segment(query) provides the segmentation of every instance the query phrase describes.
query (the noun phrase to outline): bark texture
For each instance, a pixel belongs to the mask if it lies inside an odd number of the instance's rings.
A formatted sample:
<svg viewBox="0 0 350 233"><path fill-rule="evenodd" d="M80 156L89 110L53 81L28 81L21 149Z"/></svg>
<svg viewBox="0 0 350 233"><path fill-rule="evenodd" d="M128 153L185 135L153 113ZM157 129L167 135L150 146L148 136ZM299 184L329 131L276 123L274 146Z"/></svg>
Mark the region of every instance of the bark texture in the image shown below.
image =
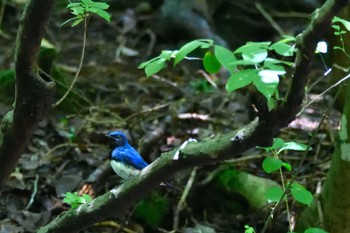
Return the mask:
<svg viewBox="0 0 350 233"><path fill-rule="evenodd" d="M36 59L49 17L55 1L53 0L28 0L26 4L24 12L21 19L16 41L15 65L16 93L14 109L5 115L0 125L0 192L6 183L17 162L27 145L40 120L45 116L52 103L55 90L55 84L45 75L39 72L36 66Z"/></svg>

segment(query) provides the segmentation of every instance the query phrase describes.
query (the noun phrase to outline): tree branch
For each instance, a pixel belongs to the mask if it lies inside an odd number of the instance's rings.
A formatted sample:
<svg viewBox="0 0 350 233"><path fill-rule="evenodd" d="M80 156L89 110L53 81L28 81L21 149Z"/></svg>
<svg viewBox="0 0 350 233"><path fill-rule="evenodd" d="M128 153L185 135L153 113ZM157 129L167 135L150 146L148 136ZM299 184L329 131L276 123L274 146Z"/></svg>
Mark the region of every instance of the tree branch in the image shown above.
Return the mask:
<svg viewBox="0 0 350 233"><path fill-rule="evenodd" d="M257 119L238 131L224 135L218 135L213 138L207 139L197 143L193 142L188 144L185 149L180 151L180 155L178 160L173 160L176 150L162 154L160 158L155 161L143 170L140 175L127 181L118 187L95 199L90 203L79 206L77 209L72 209L62 214L46 226L41 228L38 232L43 233L52 232L56 233L79 230L99 221L115 217L121 217L132 204L173 174L189 167L220 162L234 157L249 149L259 145L259 146L271 144L274 133L275 134L293 120L301 105L304 95L305 86L308 80L307 78L311 65L313 59L317 41L321 39L321 35L330 28L331 18L349 2L346 0L328 0L316 13L307 29L298 38L298 49L296 57L294 74L291 87L286 102L282 104L275 110L262 116L259 120Z"/></svg>
<svg viewBox="0 0 350 233"><path fill-rule="evenodd" d="M49 17L55 1L53 0L29 0L27 3L21 19L16 42L15 64L16 92L14 110L10 111L2 120L0 126L0 191L4 187L8 178L15 167L19 158L23 152L39 122L47 112L52 103L55 90L55 85L46 74L40 74L36 68L36 59Z"/></svg>

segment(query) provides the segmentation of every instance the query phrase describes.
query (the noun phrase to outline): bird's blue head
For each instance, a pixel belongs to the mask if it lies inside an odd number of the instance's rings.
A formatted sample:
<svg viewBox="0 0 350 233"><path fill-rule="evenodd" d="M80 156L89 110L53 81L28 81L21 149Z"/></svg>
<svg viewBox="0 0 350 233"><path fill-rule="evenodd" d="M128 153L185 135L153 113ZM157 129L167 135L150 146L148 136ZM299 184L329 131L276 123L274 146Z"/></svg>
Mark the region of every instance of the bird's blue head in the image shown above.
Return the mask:
<svg viewBox="0 0 350 233"><path fill-rule="evenodd" d="M115 131L117 132L112 132L106 135L107 137L111 139L113 146L117 147L126 145L127 144L128 144L127 138L126 138L125 134L121 133L123 132L119 132Z"/></svg>

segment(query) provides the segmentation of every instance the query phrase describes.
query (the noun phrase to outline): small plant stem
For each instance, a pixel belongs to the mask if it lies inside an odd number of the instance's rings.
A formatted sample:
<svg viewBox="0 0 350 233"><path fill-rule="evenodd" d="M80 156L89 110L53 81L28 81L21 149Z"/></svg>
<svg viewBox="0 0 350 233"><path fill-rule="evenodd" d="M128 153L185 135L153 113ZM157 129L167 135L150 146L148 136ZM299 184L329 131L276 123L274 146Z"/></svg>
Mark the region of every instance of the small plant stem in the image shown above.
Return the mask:
<svg viewBox="0 0 350 233"><path fill-rule="evenodd" d="M289 229L291 233L292 232L292 228L291 219L289 208L288 199L286 195L285 194L284 199L286 207L287 215L289 225ZM286 186L285 186L282 170L280 167L279 171L281 178L282 186L283 190L286 190Z"/></svg>
<svg viewBox="0 0 350 233"><path fill-rule="evenodd" d="M289 225L289 229L291 233L292 232L292 228L291 219L289 208L288 199L286 195L285 195L283 199L284 199L286 207L287 215ZM286 188L283 175L282 168L279 168L279 172L281 180L282 188L285 193ZM275 158L278 159L279 159L278 154L279 153L275 152L273 153Z"/></svg>
<svg viewBox="0 0 350 233"><path fill-rule="evenodd" d="M87 25L88 17L87 15L84 19L84 26L83 39L83 43L80 60L78 69L72 82L65 94L55 103L54 102L53 107L55 107L59 105L68 95L71 91L75 83L76 82L79 75L82 67L85 54L87 33Z"/></svg>

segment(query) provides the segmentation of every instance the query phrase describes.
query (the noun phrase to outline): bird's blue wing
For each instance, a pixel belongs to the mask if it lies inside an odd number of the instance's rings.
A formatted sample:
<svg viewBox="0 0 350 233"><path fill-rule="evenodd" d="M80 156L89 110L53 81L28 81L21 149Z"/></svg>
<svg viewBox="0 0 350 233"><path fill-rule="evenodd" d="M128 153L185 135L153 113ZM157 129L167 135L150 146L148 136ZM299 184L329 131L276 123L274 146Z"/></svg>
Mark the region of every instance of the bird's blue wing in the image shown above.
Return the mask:
<svg viewBox="0 0 350 233"><path fill-rule="evenodd" d="M123 162L136 168L137 169L141 170L147 166L149 166L135 149L128 145L128 146L119 147L113 150L112 153L112 159Z"/></svg>

